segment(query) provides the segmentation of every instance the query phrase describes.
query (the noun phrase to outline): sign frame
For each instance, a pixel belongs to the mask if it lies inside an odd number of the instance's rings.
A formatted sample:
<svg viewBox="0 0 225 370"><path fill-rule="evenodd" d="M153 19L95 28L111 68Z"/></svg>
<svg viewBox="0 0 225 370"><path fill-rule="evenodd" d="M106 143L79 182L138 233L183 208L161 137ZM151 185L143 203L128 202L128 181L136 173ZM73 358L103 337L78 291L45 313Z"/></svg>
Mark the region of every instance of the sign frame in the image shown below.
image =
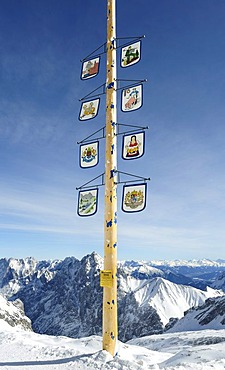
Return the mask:
<svg viewBox="0 0 225 370"><path fill-rule="evenodd" d="M141 83L130 86L129 88L123 88L121 92L121 111L127 113L135 111L139 109L143 106L143 84ZM141 103L140 104L137 108L130 109L126 109L125 110L126 106L131 107L136 104L137 104L138 98L137 96L131 96L135 94L135 91L138 92L140 91L136 90L132 92L129 91L132 89L134 89L133 90L138 87L140 87L141 97L138 99L141 99ZM130 97L130 98L125 104L124 100L124 93L126 90ZM136 102L135 100L136 98Z"/></svg>
<svg viewBox="0 0 225 370"><path fill-rule="evenodd" d="M86 80L96 77L99 73L101 59L100 55L89 59L84 60L82 63L80 78L82 80ZM85 62L87 66L87 64L92 62L96 63L96 60L98 60L98 67L97 72L92 75L92 74L86 77L83 77L84 72L85 68ZM95 67L89 67L89 69L93 68Z"/></svg>
<svg viewBox="0 0 225 370"><path fill-rule="evenodd" d="M98 209L98 190L100 190L96 187L97 188L93 188L82 190L80 190L78 194L78 199L77 212L78 216L83 217L88 217L92 216L96 214ZM93 213L89 214L84 214L80 213L80 199L81 193L87 193L92 191L96 191L95 200L95 202L91 205L89 205L93 207L94 205L95 207L95 209Z"/></svg>
<svg viewBox="0 0 225 370"><path fill-rule="evenodd" d="M80 145L79 156L79 164L82 169L86 169L94 167L98 165L99 161L99 141L97 140L95 141L94 141L86 143ZM96 153L97 158L97 162L96 160L95 164L87 166L82 166L82 147L88 147L92 145L93 144L97 144L96 150L97 154Z"/></svg>
<svg viewBox="0 0 225 370"><path fill-rule="evenodd" d="M113 279L112 275L113 275L111 270L100 270L100 286L104 288L105 287L112 288L113 284Z"/></svg>
<svg viewBox="0 0 225 370"><path fill-rule="evenodd" d="M123 212L128 213L134 213L143 211L146 207L147 199L147 183L137 183L139 184L125 185L123 187L122 204L122 206L121 207ZM144 186L144 204L142 208L140 209L135 210L130 210L124 209L124 199L126 195L125 194L125 189L130 188L134 188L139 186Z"/></svg>
<svg viewBox="0 0 225 370"><path fill-rule="evenodd" d="M145 153L145 131L140 131L142 132L136 132L129 134L127 134L123 135L122 148L122 159L125 160L132 160L141 158ZM130 137L131 141L133 136L134 137L141 134L143 135L141 146L142 146L142 153L139 155L130 156L126 157L124 155L126 145L125 144L126 137Z"/></svg>
<svg viewBox="0 0 225 370"><path fill-rule="evenodd" d="M93 119L96 117L97 117L99 110L100 102L100 98L96 98L98 99L84 100L86 101L82 102L79 114L79 120L81 121L85 121ZM97 105L97 109L95 115L92 117L83 119L82 117L81 119L82 108L83 108L85 104L94 102L97 101L98 101ZM91 115L92 113L88 114L86 115Z"/></svg>
<svg viewBox="0 0 225 370"><path fill-rule="evenodd" d="M128 43L122 47L121 46L120 59L120 64L121 68L127 68L136 64L140 62L141 61L142 49L142 40L138 40L138 41L132 43ZM123 65L123 51L124 49L129 47L129 46L131 47L136 44L140 43L138 44L140 44L139 49L139 55L138 60L137 60L126 65Z"/></svg>

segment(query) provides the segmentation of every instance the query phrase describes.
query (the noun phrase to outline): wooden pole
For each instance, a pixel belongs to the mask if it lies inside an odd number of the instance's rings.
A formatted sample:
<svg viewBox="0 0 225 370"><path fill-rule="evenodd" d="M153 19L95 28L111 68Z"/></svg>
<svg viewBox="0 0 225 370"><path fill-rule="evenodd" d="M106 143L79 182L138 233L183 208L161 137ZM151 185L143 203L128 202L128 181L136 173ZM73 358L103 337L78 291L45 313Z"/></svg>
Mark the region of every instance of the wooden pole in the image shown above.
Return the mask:
<svg viewBox="0 0 225 370"><path fill-rule="evenodd" d="M107 0L107 58L106 91L106 139L105 172L105 189L104 242L104 270L109 272L110 279L108 286L104 286L103 291L103 349L107 351L113 356L115 356L117 345L118 330L117 305L117 186L115 183L116 179L117 159L117 149L116 126L117 118L116 107L117 103L116 100L116 0Z"/></svg>

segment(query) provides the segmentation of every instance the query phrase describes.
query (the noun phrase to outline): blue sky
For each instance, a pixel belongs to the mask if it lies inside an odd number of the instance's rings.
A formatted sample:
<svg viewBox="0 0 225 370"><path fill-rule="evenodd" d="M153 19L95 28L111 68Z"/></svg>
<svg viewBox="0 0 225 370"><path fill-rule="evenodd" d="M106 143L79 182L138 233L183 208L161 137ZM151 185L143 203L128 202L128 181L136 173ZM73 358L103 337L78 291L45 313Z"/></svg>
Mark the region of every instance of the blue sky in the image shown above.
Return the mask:
<svg viewBox="0 0 225 370"><path fill-rule="evenodd" d="M148 125L146 153L144 157L127 163L121 159L121 137L118 138L118 169L152 178L148 188L148 203L145 211L135 214L126 214L121 211L121 186L118 190L118 259L160 259L225 258L225 173L224 168L225 148L224 144L225 130L225 65L225 2L221 0L138 0L117 1L117 37L137 36L145 34L142 60L137 64L126 69L118 68L118 78L131 79L149 79L144 86L144 106L136 112L122 113L118 102L118 121L123 123ZM76 187L104 171L104 140L100 142L100 164L96 167L82 170L79 166L77 142L105 124L104 96L101 100L99 115L93 120L82 122L78 120L80 99L105 81L105 55L101 59L101 69L98 77L85 81L80 80L81 59L106 41L106 2L62 0L0 0L0 129L0 257L18 257L33 256L39 259L63 258L72 255L79 258L94 250L103 256L103 197L104 189L100 187L99 212L93 217L81 218L76 215L77 201Z"/></svg>

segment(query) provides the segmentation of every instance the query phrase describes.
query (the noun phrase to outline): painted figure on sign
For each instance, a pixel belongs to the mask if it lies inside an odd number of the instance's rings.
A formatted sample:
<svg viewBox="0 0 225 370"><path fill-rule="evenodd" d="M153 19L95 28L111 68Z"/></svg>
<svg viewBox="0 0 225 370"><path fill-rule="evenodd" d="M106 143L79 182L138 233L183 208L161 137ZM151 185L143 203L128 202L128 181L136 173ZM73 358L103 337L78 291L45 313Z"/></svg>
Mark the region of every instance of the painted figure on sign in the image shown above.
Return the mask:
<svg viewBox="0 0 225 370"><path fill-rule="evenodd" d="M94 118L98 113L99 106L100 100L99 98L94 100L88 101L84 101L86 102L82 103L80 112L79 117L80 120L88 120Z"/></svg>
<svg viewBox="0 0 225 370"><path fill-rule="evenodd" d="M125 58L123 59L124 65L128 65L133 62L137 59L139 58L139 51L135 48L130 45L127 49L125 53Z"/></svg>
<svg viewBox="0 0 225 370"><path fill-rule="evenodd" d="M83 79L87 79L96 76L98 74L99 66L99 58L95 58L97 59L93 59L86 62L84 62L83 67L82 74L81 78Z"/></svg>
<svg viewBox="0 0 225 370"><path fill-rule="evenodd" d="M138 42L128 45L122 48L121 53L121 66L123 67L127 67L132 65L136 63L140 60L141 44L141 43L139 40Z"/></svg>
<svg viewBox="0 0 225 370"><path fill-rule="evenodd" d="M130 89L126 90L126 91L125 95L127 100L128 100L125 104L125 108L128 110L132 108L132 107L134 107L132 106L137 104L139 95L139 91L135 88L133 88L130 92Z"/></svg>
<svg viewBox="0 0 225 370"><path fill-rule="evenodd" d="M134 157L139 156L140 152L139 154L139 147L141 143L138 141L137 140L136 135L132 135L134 136L131 136L131 139L128 145L126 145L126 157L131 158L129 157Z"/></svg>
<svg viewBox="0 0 225 370"><path fill-rule="evenodd" d="M124 89L122 92L122 111L130 111L138 109L142 106L142 85L138 85L130 88Z"/></svg>
<svg viewBox="0 0 225 370"><path fill-rule="evenodd" d="M83 111L81 117L81 119L85 117L86 116L92 115L90 116L94 117L96 113L95 112L95 108L93 104L93 102L88 103L90 104L84 104L83 107Z"/></svg>
<svg viewBox="0 0 225 370"><path fill-rule="evenodd" d="M123 138L122 154L122 158L126 160L130 160L139 158L144 155L145 140L145 136L144 132L136 132L138 133L134 133L131 135L124 135Z"/></svg>

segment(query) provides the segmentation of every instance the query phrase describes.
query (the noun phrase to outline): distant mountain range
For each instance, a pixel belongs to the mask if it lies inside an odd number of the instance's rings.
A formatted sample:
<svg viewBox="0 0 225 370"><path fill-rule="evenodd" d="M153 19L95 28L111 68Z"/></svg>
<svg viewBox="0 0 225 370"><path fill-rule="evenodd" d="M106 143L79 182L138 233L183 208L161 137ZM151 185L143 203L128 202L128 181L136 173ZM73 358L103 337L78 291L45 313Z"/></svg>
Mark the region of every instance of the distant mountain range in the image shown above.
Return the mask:
<svg viewBox="0 0 225 370"><path fill-rule="evenodd" d="M103 259L94 252L80 260L73 257L69 257L63 260L47 261L37 261L33 258L19 259L0 259L0 294L11 301L19 300L23 303L26 316L31 320L34 332L56 335L64 335L76 338L94 334L101 335L102 327L102 289L99 284L99 277L100 271L103 267ZM218 289L225 290L225 262L204 260L196 262L182 261L168 262L154 261L148 262L128 261L118 262L118 303L119 325L119 338L124 341L141 336L160 333L169 328L175 330L180 320L184 316L184 312L194 307L201 307L208 302L213 305L216 300L223 300L224 293Z"/></svg>
<svg viewBox="0 0 225 370"><path fill-rule="evenodd" d="M145 279L155 271L155 276L161 276L175 283L180 284L189 285L201 289L205 290L208 285L217 289L225 289L225 285L221 280L225 273L225 260L212 261L205 259L202 260L197 260L187 261L183 260L167 261L129 261L119 262L119 266L123 266L131 272L132 276Z"/></svg>
<svg viewBox="0 0 225 370"><path fill-rule="evenodd" d="M163 260L153 260L149 262L148 263L154 266L165 266L176 267L180 266L197 267L202 267L200 266L207 267L225 267L225 260L221 259L218 259L215 261L207 259L203 259L199 260L194 259L192 260L173 260L169 261Z"/></svg>

